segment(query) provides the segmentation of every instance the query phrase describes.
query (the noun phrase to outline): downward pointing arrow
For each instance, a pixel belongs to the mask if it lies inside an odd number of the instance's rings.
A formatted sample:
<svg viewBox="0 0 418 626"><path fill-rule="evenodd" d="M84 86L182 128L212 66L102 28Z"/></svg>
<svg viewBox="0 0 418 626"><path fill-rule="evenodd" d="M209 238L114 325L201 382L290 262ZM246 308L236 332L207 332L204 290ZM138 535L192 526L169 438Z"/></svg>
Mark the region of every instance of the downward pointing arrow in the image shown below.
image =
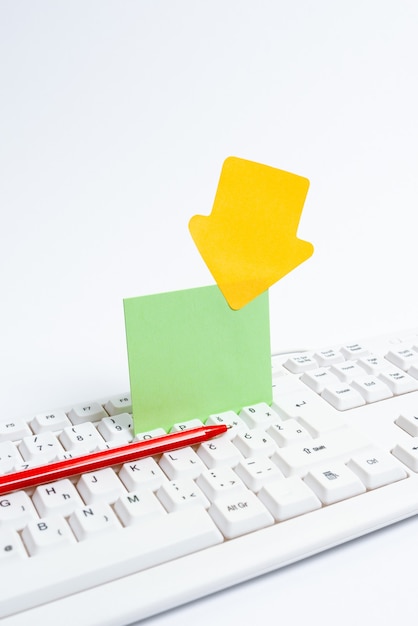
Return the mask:
<svg viewBox="0 0 418 626"><path fill-rule="evenodd" d="M311 243L298 239L296 235L309 184L306 178L264 165L231 156L224 162L211 214L207 216L195 215L189 222L190 233L203 259L231 308L238 310L262 293L312 255L313 247Z"/></svg>

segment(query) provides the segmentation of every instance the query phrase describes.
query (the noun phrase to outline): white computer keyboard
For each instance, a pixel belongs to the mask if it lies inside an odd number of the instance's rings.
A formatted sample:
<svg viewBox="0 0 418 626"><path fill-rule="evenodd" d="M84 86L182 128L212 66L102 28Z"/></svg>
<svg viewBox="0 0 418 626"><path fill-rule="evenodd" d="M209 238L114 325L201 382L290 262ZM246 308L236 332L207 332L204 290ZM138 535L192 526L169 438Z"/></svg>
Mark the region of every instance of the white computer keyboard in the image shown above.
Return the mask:
<svg viewBox="0 0 418 626"><path fill-rule="evenodd" d="M83 626L125 625L280 567L418 513L418 329L364 341L348 343L307 352L273 356L273 405L246 406L238 415L231 412L208 417L208 423L226 422L232 426L227 433L194 449L189 448L37 487L0 496L0 618L5 626L21 626L33 623L72 625L82 607ZM4 473L133 440L129 394L122 395L31 415L22 420L5 417L0 421L0 473Z"/></svg>

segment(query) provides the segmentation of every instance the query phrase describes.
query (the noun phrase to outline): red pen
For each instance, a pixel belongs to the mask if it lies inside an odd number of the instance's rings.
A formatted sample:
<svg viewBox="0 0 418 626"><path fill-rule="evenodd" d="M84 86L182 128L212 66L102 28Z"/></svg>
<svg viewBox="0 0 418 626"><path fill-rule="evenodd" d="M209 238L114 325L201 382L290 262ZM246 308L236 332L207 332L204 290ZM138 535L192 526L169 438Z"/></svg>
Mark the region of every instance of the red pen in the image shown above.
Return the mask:
<svg viewBox="0 0 418 626"><path fill-rule="evenodd" d="M184 447L201 443L226 432L229 427L224 424L209 425L173 433L144 441L137 442L82 456L52 463L5 475L0 478L0 495L25 488L34 487L57 480L123 463L134 461L144 457L157 455Z"/></svg>

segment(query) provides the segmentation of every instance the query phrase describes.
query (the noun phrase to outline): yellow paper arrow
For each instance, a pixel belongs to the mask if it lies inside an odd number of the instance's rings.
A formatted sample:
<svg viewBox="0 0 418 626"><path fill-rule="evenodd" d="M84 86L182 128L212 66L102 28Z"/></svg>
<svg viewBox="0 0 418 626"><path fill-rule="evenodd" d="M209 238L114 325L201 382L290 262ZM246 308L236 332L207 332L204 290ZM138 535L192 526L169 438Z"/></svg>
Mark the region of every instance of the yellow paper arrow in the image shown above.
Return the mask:
<svg viewBox="0 0 418 626"><path fill-rule="evenodd" d="M189 222L189 229L197 248L229 305L234 310L240 309L312 255L313 247L311 243L298 239L296 235L309 184L306 178L268 166L230 156L224 162L211 214L207 216L194 215Z"/></svg>

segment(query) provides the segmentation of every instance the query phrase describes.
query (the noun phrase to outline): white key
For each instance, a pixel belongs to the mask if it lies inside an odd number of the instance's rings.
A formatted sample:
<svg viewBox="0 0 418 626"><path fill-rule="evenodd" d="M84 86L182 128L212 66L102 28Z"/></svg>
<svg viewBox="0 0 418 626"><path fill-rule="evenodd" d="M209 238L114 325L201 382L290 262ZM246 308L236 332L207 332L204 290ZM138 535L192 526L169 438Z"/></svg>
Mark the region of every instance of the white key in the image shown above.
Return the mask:
<svg viewBox="0 0 418 626"><path fill-rule="evenodd" d="M177 511L186 507L196 506L207 509L210 505L209 501L194 481L189 478L177 480L176 481L164 482L157 492L157 496L166 509L170 512Z"/></svg>
<svg viewBox="0 0 418 626"><path fill-rule="evenodd" d="M104 502L113 503L117 498L126 493L125 487L113 469L109 467L88 473L81 476L77 483L77 489L85 502L88 503Z"/></svg>
<svg viewBox="0 0 418 626"><path fill-rule="evenodd" d="M243 407L239 414L239 415L245 422L248 428L262 428L266 429L272 422L278 418L277 414L265 401L251 406Z"/></svg>
<svg viewBox="0 0 418 626"><path fill-rule="evenodd" d="M116 442L121 445L131 442L134 436L133 431L133 421L132 416L128 413L120 413L114 416L104 418L97 424L97 429L106 442Z"/></svg>
<svg viewBox="0 0 418 626"><path fill-rule="evenodd" d="M72 427L65 428L59 436L59 439L66 451L82 451L85 453L93 452L98 450L105 441L93 424L89 422L85 422Z"/></svg>
<svg viewBox="0 0 418 626"><path fill-rule="evenodd" d="M203 469L206 469L205 465L191 447L186 447L174 451L162 454L159 463L162 470L166 473L170 480L181 478L197 478Z"/></svg>
<svg viewBox="0 0 418 626"><path fill-rule="evenodd" d="M299 442L307 441L312 439L309 433L300 423L293 419L284 420L276 422L268 428L267 432L277 444L280 447L293 444Z"/></svg>
<svg viewBox="0 0 418 626"><path fill-rule="evenodd" d="M304 353L302 354L291 357L283 364L286 369L295 374L302 373L310 369L315 369L318 367L318 363L311 355Z"/></svg>
<svg viewBox="0 0 418 626"><path fill-rule="evenodd" d="M235 412L231 411L227 411L217 414L213 414L209 416L206 422L207 425L216 424L224 424L229 427L227 432L222 436L228 438L232 440L240 431L247 429L247 426L243 419L238 416Z"/></svg>
<svg viewBox="0 0 418 626"><path fill-rule="evenodd" d="M351 386L345 383L340 383L340 384L325 388L321 395L322 398L328 402L338 410L343 411L363 406L366 402L361 394Z"/></svg>
<svg viewBox="0 0 418 626"><path fill-rule="evenodd" d="M400 346L395 349L391 349L385 356L388 361L397 367L405 371L406 371L413 365L418 365L418 351L413 350L406 346Z"/></svg>
<svg viewBox="0 0 418 626"><path fill-rule="evenodd" d="M414 391L418 389L418 380L410 376L402 371L398 369L392 368L379 374L379 378L390 388L394 395L399 395L404 393L408 393Z"/></svg>
<svg viewBox="0 0 418 626"><path fill-rule="evenodd" d="M19 453L16 445L10 441L5 441L0 443L0 474L5 474L14 470L15 466L23 463L23 459Z"/></svg>
<svg viewBox="0 0 418 626"><path fill-rule="evenodd" d="M358 359L366 356L369 354L369 350L366 347L359 343L352 343L346 345L341 348L341 352L342 352L346 359Z"/></svg>
<svg viewBox="0 0 418 626"><path fill-rule="evenodd" d="M150 519L167 514L162 505L151 490L145 489L141 489L140 491L132 492L126 494L119 498L114 504L114 509L120 519L125 527L135 524L144 522L146 519Z"/></svg>
<svg viewBox="0 0 418 626"><path fill-rule="evenodd" d="M163 428L159 427L158 428L148 431L141 432L136 434L133 440L134 441L145 441L163 436L165 436L167 433Z"/></svg>
<svg viewBox="0 0 418 626"><path fill-rule="evenodd" d="M213 503L209 509L209 513L225 537L229 539L235 537L269 526L274 523L274 519L254 493L248 490L243 490L238 493L230 494L218 499Z"/></svg>
<svg viewBox="0 0 418 626"><path fill-rule="evenodd" d="M279 470L277 466L267 457L257 457L255 458L243 459L236 467L234 471L243 481L248 488L255 492L257 492L267 483L279 478L283 478L283 474Z"/></svg>
<svg viewBox="0 0 418 626"><path fill-rule="evenodd" d="M409 412L405 412L400 415L395 421L395 423L413 437L418 437L418 412L416 413L411 411Z"/></svg>
<svg viewBox="0 0 418 626"><path fill-rule="evenodd" d="M127 393L120 396L115 396L109 399L109 400L105 405L105 409L108 414L112 416L122 413L132 413L132 409L131 394Z"/></svg>
<svg viewBox="0 0 418 626"><path fill-rule="evenodd" d="M38 518L36 510L28 495L23 491L17 491L0 497L0 528L7 527L13 528L20 531L30 520Z"/></svg>
<svg viewBox="0 0 418 626"><path fill-rule="evenodd" d="M365 492L366 488L357 476L345 465L341 463L336 463L329 466L325 466L321 469L312 470L305 476L304 481L316 494L324 504L331 504Z"/></svg>
<svg viewBox="0 0 418 626"><path fill-rule="evenodd" d="M11 562L16 561L21 562L22 560L27 558L27 554L25 550L19 535L15 530L7 529L0 529L0 564L3 566L8 566Z"/></svg>
<svg viewBox="0 0 418 626"><path fill-rule="evenodd" d="M239 433L234 440L234 444L245 457L260 456L271 456L276 451L277 447L273 439L262 429L257 428L255 429L247 430Z"/></svg>
<svg viewBox="0 0 418 626"><path fill-rule="evenodd" d="M24 420L20 419L11 419L13 420L0 421L0 441L17 441L23 438L32 434L32 432L27 424Z"/></svg>
<svg viewBox="0 0 418 626"><path fill-rule="evenodd" d="M242 456L236 446L228 439L223 437L218 438L210 441L204 442L198 447L197 452L198 455L209 469L222 465L226 465L233 467L239 462Z"/></svg>
<svg viewBox="0 0 418 626"><path fill-rule="evenodd" d="M46 517L55 514L63 516L69 516L78 506L83 506L83 502L79 494L72 483L69 479L64 479L44 485L38 486L35 490L32 497L32 501L41 517Z"/></svg>
<svg viewBox="0 0 418 626"><path fill-rule="evenodd" d="M203 426L203 422L199 419L194 419L183 422L176 423L170 428L170 433L179 432L196 428L201 427Z"/></svg>
<svg viewBox="0 0 418 626"><path fill-rule="evenodd" d="M321 508L321 502L311 489L298 477L288 478L274 481L263 486L258 495L259 498L264 504L277 521L283 521L290 518Z"/></svg>
<svg viewBox="0 0 418 626"><path fill-rule="evenodd" d="M418 365L414 365L416 364L409 366L408 373L409 375L416 379L418 379Z"/></svg>
<svg viewBox="0 0 418 626"><path fill-rule="evenodd" d="M68 416L72 424L77 425L86 422L91 422L98 421L103 418L107 417L107 413L99 403L95 402L85 404L81 404L74 407L69 411Z"/></svg>
<svg viewBox="0 0 418 626"><path fill-rule="evenodd" d="M319 394L322 392L325 387L329 385L338 383L339 381L338 377L334 374L327 368L322 367L318 369L309 371L302 374L301 379L304 383L314 391Z"/></svg>
<svg viewBox="0 0 418 626"><path fill-rule="evenodd" d="M47 463L58 459L59 455L63 452L63 449L55 435L51 432L46 432L24 438L19 445L19 450L24 460L32 463L41 464Z"/></svg>
<svg viewBox="0 0 418 626"><path fill-rule="evenodd" d="M54 412L46 412L37 414L31 421L30 425L34 433L38 434L39 433L47 431L56 431L61 430L66 427L71 425L71 423L64 411L56 411Z"/></svg>
<svg viewBox="0 0 418 626"><path fill-rule="evenodd" d="M147 457L136 461L124 464L121 468L118 475L128 491L135 491L143 487L151 490L156 491L167 478L155 460L151 457Z"/></svg>
<svg viewBox="0 0 418 626"><path fill-rule="evenodd" d="M388 386L375 376L367 375L354 380L351 384L352 388L356 390L360 393L367 403L377 402L393 396L391 391Z"/></svg>
<svg viewBox="0 0 418 626"><path fill-rule="evenodd" d="M349 383L357 377L360 377L364 375L364 371L356 362L347 360L342 363L334 364L336 365L331 366L330 371L332 373L341 381Z"/></svg>
<svg viewBox="0 0 418 626"><path fill-rule="evenodd" d="M382 357L375 355L371 354L358 360L358 364L369 374L376 375L391 366L390 365L387 360Z"/></svg>
<svg viewBox="0 0 418 626"><path fill-rule="evenodd" d="M7 569L7 576L2 577L2 592L0 596L0 614L5 615L17 613L39 603L43 604L63 596L68 596L72 594L152 567L222 542L222 536L206 512L198 507L193 507L186 510L159 517L144 522L139 533L136 525L111 534L105 548L101 537L91 539L75 547L60 550L60 553L42 555L42 565L36 568L36 576L33 568L24 568L21 563L11 562ZM57 558L61 559L62 567L56 567ZM77 555L73 554L77 547ZM35 557L31 563L37 562ZM195 575L191 570L190 575Z"/></svg>
<svg viewBox="0 0 418 626"><path fill-rule="evenodd" d="M315 359L321 367L326 367L330 365L344 361L344 356L340 352L333 349L329 349L316 352L313 355Z"/></svg>
<svg viewBox="0 0 418 626"><path fill-rule="evenodd" d="M76 543L75 538L64 518L57 516L37 520L29 523L22 531L22 539L30 556L38 555L47 551L54 551L58 548Z"/></svg>
<svg viewBox="0 0 418 626"><path fill-rule="evenodd" d="M206 470L197 478L196 483L211 501L228 494L230 495L234 490L239 492L244 488L244 484L234 471L229 467L223 466L225 467L218 467L210 470Z"/></svg>
<svg viewBox="0 0 418 626"><path fill-rule="evenodd" d="M407 473L401 465L394 458L388 451L376 450L371 449L365 452L355 454L347 465L360 479L368 489L374 489L407 477Z"/></svg>
<svg viewBox="0 0 418 626"><path fill-rule="evenodd" d="M338 428L345 423L332 407L313 391L305 387L302 390L280 395L274 398L273 406L282 418L286 419L291 418L296 418L314 437L324 432Z"/></svg>
<svg viewBox="0 0 418 626"><path fill-rule="evenodd" d="M91 505L87 505L81 509L76 509L69 518L69 523L76 537L79 541L83 541L91 537L99 534L117 530L122 528L115 514L109 505L104 502L98 502Z"/></svg>
<svg viewBox="0 0 418 626"><path fill-rule="evenodd" d="M272 459L278 466L285 476L298 475L302 476L313 466L331 461L338 460L346 462L350 459L353 453L364 448L369 447L370 443L364 436L348 428L342 428L338 430L331 431L312 441L281 448L273 455Z"/></svg>
<svg viewBox="0 0 418 626"><path fill-rule="evenodd" d="M410 439L407 443L397 444L392 451L393 455L415 472L418 472L418 436Z"/></svg>

